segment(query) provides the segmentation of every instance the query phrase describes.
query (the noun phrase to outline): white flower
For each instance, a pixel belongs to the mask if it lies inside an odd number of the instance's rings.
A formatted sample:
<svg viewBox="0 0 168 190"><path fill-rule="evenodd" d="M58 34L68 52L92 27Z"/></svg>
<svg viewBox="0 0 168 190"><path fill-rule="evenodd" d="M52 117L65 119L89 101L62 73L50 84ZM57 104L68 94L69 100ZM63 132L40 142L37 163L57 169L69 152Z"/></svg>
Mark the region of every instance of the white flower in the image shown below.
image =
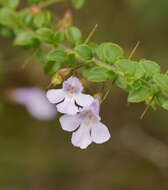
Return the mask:
<svg viewBox="0 0 168 190"><path fill-rule="evenodd" d="M109 140L111 136L110 135L108 128L102 123L100 122L99 111L99 102L96 100L94 100L92 104L86 108L83 108L78 114L74 115L64 115L60 118L60 122L63 129L70 132L75 130L77 131L73 132L71 141L74 146L79 147L82 149L84 149L88 147L92 142L99 144L103 143Z"/></svg>
<svg viewBox="0 0 168 190"><path fill-rule="evenodd" d="M59 112L67 114L72 115L76 114L79 110L78 106L76 104L83 107L89 106L93 101L93 97L82 93L83 88L79 80L75 77L70 77L70 78L63 82L63 88L61 89L53 89L48 91L47 93L47 97L50 102L54 104L58 104L56 106Z"/></svg>
<svg viewBox="0 0 168 190"><path fill-rule="evenodd" d="M45 95L45 92L42 90L38 88L19 88L13 91L12 90L11 99L15 102L24 105L27 109L30 114L34 117L40 120L48 120L53 119L56 115L57 111L56 110L52 104L50 104Z"/></svg>

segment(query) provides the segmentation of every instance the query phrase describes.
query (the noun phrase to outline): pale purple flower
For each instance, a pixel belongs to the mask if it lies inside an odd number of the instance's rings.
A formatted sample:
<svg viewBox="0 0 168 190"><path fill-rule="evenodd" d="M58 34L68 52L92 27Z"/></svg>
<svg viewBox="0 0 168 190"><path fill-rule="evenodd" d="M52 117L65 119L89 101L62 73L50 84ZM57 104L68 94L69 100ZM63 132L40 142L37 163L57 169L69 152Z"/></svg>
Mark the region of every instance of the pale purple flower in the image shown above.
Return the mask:
<svg viewBox="0 0 168 190"><path fill-rule="evenodd" d="M49 120L53 119L56 115L57 112L54 106L47 100L45 91L42 90L38 88L19 88L13 91L12 90L11 99L16 103L18 103L24 105L27 109L30 114L34 117L40 120Z"/></svg>
<svg viewBox="0 0 168 190"><path fill-rule="evenodd" d="M99 109L99 104L98 100L94 100L92 104L89 106L85 108L81 109L79 113L75 115L64 115L60 118L60 122L63 129L63 130L71 132L74 131L72 135L71 141L74 146L79 147L82 149L86 149L92 142L99 144L103 143L109 140L111 136L110 135L108 128L102 123L100 122Z"/></svg>
<svg viewBox="0 0 168 190"><path fill-rule="evenodd" d="M79 110L78 106L76 104L83 107L89 106L93 101L93 97L82 93L83 87L79 80L75 77L70 77L70 78L63 82L63 86L62 89L53 89L48 91L47 93L47 97L50 102L54 104L58 104L56 106L58 111L62 113L72 115L76 114Z"/></svg>

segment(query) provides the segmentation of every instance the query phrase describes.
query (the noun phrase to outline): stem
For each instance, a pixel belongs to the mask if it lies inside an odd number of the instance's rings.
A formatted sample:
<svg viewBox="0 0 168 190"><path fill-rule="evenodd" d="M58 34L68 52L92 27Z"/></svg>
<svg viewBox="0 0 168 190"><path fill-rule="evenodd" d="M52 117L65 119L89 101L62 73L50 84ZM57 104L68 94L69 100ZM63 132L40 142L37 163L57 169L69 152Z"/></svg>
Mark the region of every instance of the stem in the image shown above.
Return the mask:
<svg viewBox="0 0 168 190"><path fill-rule="evenodd" d="M55 3L62 2L66 1L64 0L49 0L42 2L37 5L42 8L47 7Z"/></svg>
<svg viewBox="0 0 168 190"><path fill-rule="evenodd" d="M74 56L76 56L78 60L87 65L90 64L95 64L108 70L110 70L121 76L124 76L124 73L118 69L113 65L110 65L96 58L95 57L90 60L87 61L78 55L77 52L72 49L69 48L62 44L59 45L64 48L67 52L68 53L72 53L76 55ZM40 7L41 6L43 7L48 6L56 2L62 2L66 0L49 0L46 2L40 3ZM88 37L85 41L85 43L89 43L88 42L93 35L98 25L97 26L96 24L90 33ZM132 57L140 43L141 42L137 42L136 46L133 49L129 57L130 58ZM150 87L152 86L154 86L143 79L139 79L141 82ZM23 27L23 28L28 30L32 32L35 37L36 35L33 31L28 28L24 26Z"/></svg>
<svg viewBox="0 0 168 190"><path fill-rule="evenodd" d="M95 58L93 58L92 61L97 65L105 68L109 70L113 71L119 75L124 76L123 72L117 69L115 66L107 64Z"/></svg>
<svg viewBox="0 0 168 190"><path fill-rule="evenodd" d="M137 49L140 44L140 41L138 41L133 49L130 54L128 58L129 59L131 59Z"/></svg>
<svg viewBox="0 0 168 190"><path fill-rule="evenodd" d="M68 47L64 44L61 44L60 42L59 46L64 48L64 50L68 53L73 53L78 61L83 63L83 65L96 65L111 71L115 72L117 75L121 76L125 76L125 73L123 72L118 68L114 65L111 65L98 59L97 57L94 57L90 60L86 60L81 57L75 50ZM49 1L42 2L37 5L42 8L43 8L51 5L57 2L63 2L67 0L47 0ZM84 43L87 44L94 34L98 26L99 25L95 25L89 34ZM24 25L23 23L21 24L18 22L17 24L25 30L31 32L34 37L38 37L35 35L37 35L36 32ZM153 87L155 84L142 78L139 79L143 84L144 84L150 87ZM140 43L141 42L137 42L137 43L133 49L130 54L129 59L131 59L134 54ZM141 116L141 120L142 119L148 110L150 106L151 102L149 104L144 111ZM105 93L105 99L108 94L110 92L107 92L107 95ZM133 78L131 79L135 81L138 79ZM166 96L167 98L167 94L164 94L164 92L161 92ZM22 11L19 13L22 13L23 9Z"/></svg>
<svg viewBox="0 0 168 190"><path fill-rule="evenodd" d="M87 44L93 36L98 26L98 24L96 24L91 31L88 36L84 43L85 44Z"/></svg>
<svg viewBox="0 0 168 190"><path fill-rule="evenodd" d="M65 46L61 46L65 48L68 53L72 53L75 54L78 60L86 64L90 63L94 64L93 63L108 70L110 70L121 76L124 76L124 73L116 68L115 66L107 64L106 63L101 61L96 58L92 58L92 60L87 61L79 56L74 50L67 48ZM150 87L153 85L147 82L149 81L145 81L145 80L140 78L139 80L146 85Z"/></svg>

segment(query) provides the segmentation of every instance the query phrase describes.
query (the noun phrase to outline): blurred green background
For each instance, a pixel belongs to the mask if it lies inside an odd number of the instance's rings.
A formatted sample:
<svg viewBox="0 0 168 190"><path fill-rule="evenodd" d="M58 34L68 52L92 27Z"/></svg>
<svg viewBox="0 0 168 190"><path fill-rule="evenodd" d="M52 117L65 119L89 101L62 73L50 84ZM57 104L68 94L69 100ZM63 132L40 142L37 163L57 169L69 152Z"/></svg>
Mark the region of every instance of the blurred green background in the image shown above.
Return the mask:
<svg viewBox="0 0 168 190"><path fill-rule="evenodd" d="M22 106L12 104L6 100L2 95L5 88L25 86L40 86L45 90L50 80L43 74L41 66L34 61L24 69L20 68L24 62L28 53L20 48L12 47L12 41L0 37L0 44L1 63L0 72L1 100L0 129L0 190L67 190L94 190L168 190L168 113L162 110L154 111L150 110L143 120L138 119L146 106L142 104L128 105L126 100L127 95L119 89L114 87L113 92L104 103L101 108L101 114L103 122L109 127L112 136L111 140L104 144L100 145L93 144L85 150L81 150L72 146L70 140L71 134L62 130L56 118L54 121L47 122L43 122L36 120L30 116ZM85 37L96 23L99 26L92 40L98 42L112 41L121 45L124 49L127 57L137 41L140 41L140 45L134 57L135 59L146 58L157 61L162 67L163 71L168 69L168 22L168 0L88 0L84 7L79 11L73 11L74 19L74 23L81 28ZM59 4L50 8L61 18L66 10L65 7Z"/></svg>

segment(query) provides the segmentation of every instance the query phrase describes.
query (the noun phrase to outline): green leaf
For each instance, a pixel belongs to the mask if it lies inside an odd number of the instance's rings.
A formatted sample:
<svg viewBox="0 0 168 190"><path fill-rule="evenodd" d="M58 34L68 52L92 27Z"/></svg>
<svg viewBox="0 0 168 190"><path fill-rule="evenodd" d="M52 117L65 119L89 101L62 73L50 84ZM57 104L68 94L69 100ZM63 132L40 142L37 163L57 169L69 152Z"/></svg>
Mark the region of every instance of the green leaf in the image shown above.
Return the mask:
<svg viewBox="0 0 168 190"><path fill-rule="evenodd" d="M14 33L11 29L7 27L3 27L1 30L1 35L5 37L14 37Z"/></svg>
<svg viewBox="0 0 168 190"><path fill-rule="evenodd" d="M17 25L14 29L13 27L14 33L16 36L23 32L24 32L22 28L18 26Z"/></svg>
<svg viewBox="0 0 168 190"><path fill-rule="evenodd" d="M168 110L168 99L164 98L166 97L160 96L155 97L157 98L157 104L159 104L163 109Z"/></svg>
<svg viewBox="0 0 168 190"><path fill-rule="evenodd" d="M55 50L54 50L48 53L47 58L48 61L53 61L62 63L63 62L67 61L67 55L64 51L57 49Z"/></svg>
<svg viewBox="0 0 168 190"><path fill-rule="evenodd" d="M136 71L136 62L126 59L123 59L116 61L115 64L125 75L130 76L134 76L134 75Z"/></svg>
<svg viewBox="0 0 168 190"><path fill-rule="evenodd" d="M28 2L30 5L33 4L37 4L41 2L43 0L28 0Z"/></svg>
<svg viewBox="0 0 168 190"><path fill-rule="evenodd" d="M36 28L37 27L38 28L45 27L49 26L51 22L51 15L49 11L44 11L46 12L41 12L36 15L35 16L33 22Z"/></svg>
<svg viewBox="0 0 168 190"><path fill-rule="evenodd" d="M40 44L40 43L39 39L35 38L32 38L32 44L31 42L29 46L28 44L28 47L33 48L39 48Z"/></svg>
<svg viewBox="0 0 168 190"><path fill-rule="evenodd" d="M17 16L16 12L12 9L8 7L3 7L5 8L1 8L0 11L0 24L4 25L5 26L11 27L15 27L17 22Z"/></svg>
<svg viewBox="0 0 168 190"><path fill-rule="evenodd" d="M23 24L29 27L32 27L33 25L33 16L30 11L31 10L28 10L24 12L23 13L20 18L22 23Z"/></svg>
<svg viewBox="0 0 168 190"><path fill-rule="evenodd" d="M52 41L54 37L54 33L51 29L43 27L43 28L38 29L36 32L38 38L43 42L48 42L46 43L52 42Z"/></svg>
<svg viewBox="0 0 168 190"><path fill-rule="evenodd" d="M20 2L20 0L0 0L0 4L2 4L4 6L11 7L9 8L14 8L18 7L18 6Z"/></svg>
<svg viewBox="0 0 168 190"><path fill-rule="evenodd" d="M128 84L130 89L137 90L140 88L141 88L142 84L140 80L131 80L129 81L128 79ZM130 90L129 89L129 91L130 91Z"/></svg>
<svg viewBox="0 0 168 190"><path fill-rule="evenodd" d="M129 94L128 98L128 102L132 103L136 103L141 102L145 100L151 96L152 95L151 92L150 88L145 87L141 87L141 88L134 90L132 90Z"/></svg>
<svg viewBox="0 0 168 190"><path fill-rule="evenodd" d="M168 100L166 101L162 104L162 108L163 108L168 111Z"/></svg>
<svg viewBox="0 0 168 190"><path fill-rule="evenodd" d="M128 82L125 77L121 76L118 76L116 81L116 85L120 88L126 91L127 93L128 91Z"/></svg>
<svg viewBox="0 0 168 190"><path fill-rule="evenodd" d="M136 65L134 76L136 79L139 79L143 77L145 73L143 66L138 62L137 61L135 65Z"/></svg>
<svg viewBox="0 0 168 190"><path fill-rule="evenodd" d="M66 36L68 41L73 44L76 45L80 44L82 39L82 35L79 29L75 27L69 27L66 31Z"/></svg>
<svg viewBox="0 0 168 190"><path fill-rule="evenodd" d="M71 0L71 2L74 8L76 9L80 9L82 7L86 0Z"/></svg>
<svg viewBox="0 0 168 190"><path fill-rule="evenodd" d="M75 47L75 51L77 52L79 56L86 60L88 60L92 59L92 51L88 45L80 45Z"/></svg>
<svg viewBox="0 0 168 190"><path fill-rule="evenodd" d="M59 32L55 34L54 37L54 41L56 41L58 43L63 43L65 39L65 36L64 32Z"/></svg>
<svg viewBox="0 0 168 190"><path fill-rule="evenodd" d="M98 49L98 44L97 44L93 42L92 43L88 43L88 45L91 49L92 51L92 53L96 53L97 47Z"/></svg>
<svg viewBox="0 0 168 190"><path fill-rule="evenodd" d="M159 74L155 74L153 77L154 82L162 89L160 90L166 91L164 92L168 93L168 75L161 74L157 73Z"/></svg>
<svg viewBox="0 0 168 190"><path fill-rule="evenodd" d="M14 42L14 45L23 46L31 45L33 41L33 38L32 33L28 32L22 32L18 34Z"/></svg>
<svg viewBox="0 0 168 190"><path fill-rule="evenodd" d="M117 76L115 72L107 70L109 71L107 72L109 77L109 79L116 80L117 78Z"/></svg>
<svg viewBox="0 0 168 190"><path fill-rule="evenodd" d="M76 59L74 54L70 53L72 54L68 54L68 64L70 67L75 66L77 66L77 62L78 63Z"/></svg>
<svg viewBox="0 0 168 190"><path fill-rule="evenodd" d="M123 51L121 47L116 44L112 43L104 43L100 45L97 49L96 53L98 57L102 60L112 64L118 59L123 57Z"/></svg>
<svg viewBox="0 0 168 190"><path fill-rule="evenodd" d="M152 76L152 75L160 72L160 66L155 62L147 60L141 60L139 63L142 65L145 72L146 76Z"/></svg>
<svg viewBox="0 0 168 190"><path fill-rule="evenodd" d="M43 28L38 29L36 32L37 34L43 37L47 37L53 35L53 31L51 29L43 27Z"/></svg>
<svg viewBox="0 0 168 190"><path fill-rule="evenodd" d="M41 49L39 49L36 54L38 60L43 63L46 63L47 59L48 51Z"/></svg>
<svg viewBox="0 0 168 190"><path fill-rule="evenodd" d="M50 76L57 72L61 67L62 65L62 63L49 61L49 62L46 63L44 67L44 72L45 74Z"/></svg>
<svg viewBox="0 0 168 190"><path fill-rule="evenodd" d="M87 80L91 81L92 82L103 82L109 79L110 77L109 73L107 72L109 71L101 67L97 66L95 67L94 67L90 69L88 69L83 72L83 76L87 78Z"/></svg>

